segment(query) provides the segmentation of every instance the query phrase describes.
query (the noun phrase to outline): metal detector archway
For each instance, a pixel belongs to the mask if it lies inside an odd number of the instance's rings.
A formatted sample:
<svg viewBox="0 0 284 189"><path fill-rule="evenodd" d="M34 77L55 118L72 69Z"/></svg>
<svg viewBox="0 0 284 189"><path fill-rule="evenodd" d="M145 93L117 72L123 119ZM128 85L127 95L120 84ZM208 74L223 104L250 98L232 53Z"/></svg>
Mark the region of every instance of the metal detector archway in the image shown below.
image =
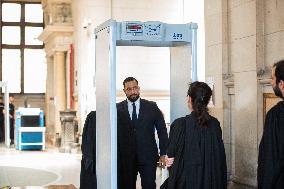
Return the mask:
<svg viewBox="0 0 284 189"><path fill-rule="evenodd" d="M97 133L96 137L97 155L96 159L97 171L97 184L98 188L109 189L117 189L117 127L116 98L116 46L134 46L157 47L170 47L170 91L171 121L178 117L186 115L188 111L183 98L180 98L180 94L184 94L189 81L193 81L197 80L197 65L196 60L197 54L196 50L197 46L196 42L197 38L197 24L193 23L185 24L167 24L160 22L117 22L114 20L110 20L97 27L95 31L96 37L95 45L96 61L95 85L96 97L96 109L97 113L96 128Z"/></svg>

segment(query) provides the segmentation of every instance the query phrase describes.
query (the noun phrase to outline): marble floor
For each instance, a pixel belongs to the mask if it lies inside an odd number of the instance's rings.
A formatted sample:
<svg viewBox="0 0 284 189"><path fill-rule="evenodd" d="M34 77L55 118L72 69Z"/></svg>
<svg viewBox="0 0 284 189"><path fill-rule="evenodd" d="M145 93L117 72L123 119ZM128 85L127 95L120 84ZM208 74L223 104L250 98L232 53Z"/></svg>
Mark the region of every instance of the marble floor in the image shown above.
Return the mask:
<svg viewBox="0 0 284 189"><path fill-rule="evenodd" d="M43 151L35 151L27 150L19 151L12 147L7 149L4 144L0 144L0 188L6 186L12 186L22 188L25 186L38 186L61 185L73 185L78 188L80 184L80 166L81 154L60 153L57 149L53 149L47 148ZM162 178L166 173L158 168L157 173L157 187L158 189L162 181ZM137 185L137 189L141 189L140 184L140 180L138 177Z"/></svg>
<svg viewBox="0 0 284 189"><path fill-rule="evenodd" d="M48 149L48 148L44 151L20 151L13 148L7 148L2 144L0 144L0 188L9 185L14 186L18 186L22 187L22 184L25 184L29 186L39 186L39 184L43 186L52 185L68 185L72 184L76 187L79 188L80 166L81 154L60 153L57 149Z"/></svg>
<svg viewBox="0 0 284 189"><path fill-rule="evenodd" d="M16 186L20 189L27 188L23 186L34 186L29 188L34 189L38 186L43 186L38 188L45 188L52 189L46 186L54 185L56 189L61 185L62 189L68 186L79 188L80 182L80 168L81 154L60 153L57 149L52 149L48 148L43 151L34 151L28 150L20 151L13 148L7 148L2 144L0 144L0 188L6 186ZM167 173L165 171L161 171L161 169L157 169L157 179L156 181L158 189L163 179L165 179ZM247 187L230 183L228 189L252 189ZM138 177L137 185L137 189L141 189L140 184L139 178Z"/></svg>

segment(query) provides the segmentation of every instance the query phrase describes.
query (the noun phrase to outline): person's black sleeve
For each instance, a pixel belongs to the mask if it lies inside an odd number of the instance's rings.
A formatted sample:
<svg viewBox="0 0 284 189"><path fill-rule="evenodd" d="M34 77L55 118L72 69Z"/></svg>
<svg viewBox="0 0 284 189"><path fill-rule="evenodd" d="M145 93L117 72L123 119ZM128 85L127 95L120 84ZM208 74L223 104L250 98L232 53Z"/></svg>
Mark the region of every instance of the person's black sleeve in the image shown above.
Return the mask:
<svg viewBox="0 0 284 189"><path fill-rule="evenodd" d="M166 155L166 149L168 145L168 137L166 125L164 118L164 117L161 111L158 107L156 103L154 104L155 112L155 123L154 123L156 128L159 139L159 143L160 155Z"/></svg>

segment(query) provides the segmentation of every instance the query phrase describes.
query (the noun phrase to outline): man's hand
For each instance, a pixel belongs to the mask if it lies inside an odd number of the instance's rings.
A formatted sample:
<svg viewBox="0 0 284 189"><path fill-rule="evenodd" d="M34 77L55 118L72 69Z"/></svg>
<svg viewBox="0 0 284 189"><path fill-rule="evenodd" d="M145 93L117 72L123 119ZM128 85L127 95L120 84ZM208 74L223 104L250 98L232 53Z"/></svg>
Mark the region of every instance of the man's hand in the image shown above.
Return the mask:
<svg viewBox="0 0 284 189"><path fill-rule="evenodd" d="M166 156L164 155L162 156L160 156L159 161L159 165L161 168L165 168L166 166Z"/></svg>
<svg viewBox="0 0 284 189"><path fill-rule="evenodd" d="M171 167L174 162L174 158L169 158L167 155L165 158L166 163L166 167Z"/></svg>

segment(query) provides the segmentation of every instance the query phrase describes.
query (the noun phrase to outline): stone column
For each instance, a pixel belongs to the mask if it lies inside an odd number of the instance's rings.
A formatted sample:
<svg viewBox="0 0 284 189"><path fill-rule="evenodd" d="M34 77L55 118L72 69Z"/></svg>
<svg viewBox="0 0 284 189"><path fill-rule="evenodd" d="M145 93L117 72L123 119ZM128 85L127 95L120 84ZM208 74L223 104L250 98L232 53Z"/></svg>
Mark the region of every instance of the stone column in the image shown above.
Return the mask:
<svg viewBox="0 0 284 189"><path fill-rule="evenodd" d="M70 46L73 42L73 36L74 28L73 30L72 11L72 0L42 0L42 4L44 12L45 24L44 31L40 34L39 39L44 42L45 46L46 55L49 59L47 67L47 72L46 105L47 103L46 115L47 139L52 144L54 145L56 133L61 133L61 127L59 115L60 111L66 111L66 66L65 68L66 60L66 52L69 50Z"/></svg>
<svg viewBox="0 0 284 189"><path fill-rule="evenodd" d="M258 69L262 63L263 51L261 46L263 35L261 31L260 20L258 19L262 19L261 10L259 10L261 1L237 1L233 3L230 1L229 8L229 24L230 28L229 33L230 48L229 55L229 61L234 77L234 99L233 106L236 108L232 112L232 126L233 130L232 134L234 138L234 171L232 175L233 181L254 187L256 186L257 159L258 157L258 125L263 123L258 122L260 103L260 92L257 75Z"/></svg>
<svg viewBox="0 0 284 189"><path fill-rule="evenodd" d="M205 44L206 48L205 67L205 71L206 81L214 86L213 90L214 106L210 108L210 112L213 116L217 117L220 122L222 129L223 135L223 139L225 147L227 160L228 174L228 179L232 173L233 169L233 165L232 148L233 144L231 132L231 95L229 95L228 82L230 87L233 91L233 80L231 68L229 62L228 52L230 51L229 44L229 39L228 10L228 0L217 0L213 1L209 0L204 0L205 10Z"/></svg>
<svg viewBox="0 0 284 189"><path fill-rule="evenodd" d="M65 53L62 51L56 51L54 54L54 93L55 113L55 131L56 133L60 132L61 128L59 112L62 111L64 111L66 108L66 83L65 64Z"/></svg>
<svg viewBox="0 0 284 189"><path fill-rule="evenodd" d="M47 63L46 61L47 67L47 76L46 80L49 82L46 82L46 86L45 103L45 114L46 132L46 143L51 145L55 143L54 142L53 140L55 135L54 130L54 110L54 92L53 88L54 84L53 73L53 57L47 57Z"/></svg>

